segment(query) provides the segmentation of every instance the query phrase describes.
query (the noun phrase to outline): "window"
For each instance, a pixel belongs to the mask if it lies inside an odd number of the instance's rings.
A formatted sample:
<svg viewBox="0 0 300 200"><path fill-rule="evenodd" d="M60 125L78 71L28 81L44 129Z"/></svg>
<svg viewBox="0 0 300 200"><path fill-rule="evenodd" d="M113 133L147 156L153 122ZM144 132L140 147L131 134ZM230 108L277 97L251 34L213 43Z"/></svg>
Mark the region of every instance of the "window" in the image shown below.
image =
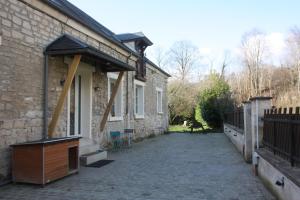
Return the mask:
<svg viewBox="0 0 300 200"><path fill-rule="evenodd" d="M123 120L122 105L122 95L123 91L122 84L122 80L121 82L116 95L112 106L109 118L109 121L114 121ZM118 75L119 74L113 73L107 73L108 79L108 100L110 99L114 86L115 86Z"/></svg>
<svg viewBox="0 0 300 200"><path fill-rule="evenodd" d="M162 89L160 88L156 88L157 96L157 113L163 113L162 106Z"/></svg>
<svg viewBox="0 0 300 200"><path fill-rule="evenodd" d="M135 96L134 104L135 118L144 118L144 89L145 83L141 82L142 81L135 80L134 83L134 90Z"/></svg>

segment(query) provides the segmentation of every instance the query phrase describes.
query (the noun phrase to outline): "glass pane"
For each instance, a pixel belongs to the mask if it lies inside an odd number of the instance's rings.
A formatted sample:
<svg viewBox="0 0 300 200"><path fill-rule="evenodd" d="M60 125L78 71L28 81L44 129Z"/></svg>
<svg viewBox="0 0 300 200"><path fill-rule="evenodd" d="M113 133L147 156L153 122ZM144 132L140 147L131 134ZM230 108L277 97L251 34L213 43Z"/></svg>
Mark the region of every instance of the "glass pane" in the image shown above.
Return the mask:
<svg viewBox="0 0 300 200"><path fill-rule="evenodd" d="M141 115L145 114L143 112L143 105L144 107L143 102L144 102L143 95L143 88L141 85L139 88L139 99L140 97L139 104L139 108L140 106L139 110L140 110L139 114Z"/></svg>
<svg viewBox="0 0 300 200"><path fill-rule="evenodd" d="M70 128L69 126L70 131L71 132L69 132L71 136L74 135L75 135L75 77L72 82L72 84L70 88L70 114L69 112L70 118Z"/></svg>
<svg viewBox="0 0 300 200"><path fill-rule="evenodd" d="M138 112L138 99L139 101L138 96L138 86L136 86L135 97L135 108L137 114Z"/></svg>
<svg viewBox="0 0 300 200"><path fill-rule="evenodd" d="M158 108L159 112L162 112L162 95L161 91L158 91L158 106L159 110Z"/></svg>
<svg viewBox="0 0 300 200"><path fill-rule="evenodd" d="M122 101L121 96L121 88L119 88L119 89L116 96L114 104L115 104L115 115L119 117L121 117L121 102L122 104L121 99Z"/></svg>
<svg viewBox="0 0 300 200"><path fill-rule="evenodd" d="M136 87L136 114L141 115L143 115L143 105L144 107L143 103L144 99L143 101L143 87L138 85Z"/></svg>
<svg viewBox="0 0 300 200"><path fill-rule="evenodd" d="M110 79L110 92L109 96L111 97L113 88L114 88L115 84L115 80L114 79ZM116 112L115 103L116 100L115 99L112 105L111 111L111 115L112 117L116 116ZM116 97L117 99L117 96Z"/></svg>
<svg viewBox="0 0 300 200"><path fill-rule="evenodd" d="M81 134L81 77L79 74L78 79L78 134Z"/></svg>

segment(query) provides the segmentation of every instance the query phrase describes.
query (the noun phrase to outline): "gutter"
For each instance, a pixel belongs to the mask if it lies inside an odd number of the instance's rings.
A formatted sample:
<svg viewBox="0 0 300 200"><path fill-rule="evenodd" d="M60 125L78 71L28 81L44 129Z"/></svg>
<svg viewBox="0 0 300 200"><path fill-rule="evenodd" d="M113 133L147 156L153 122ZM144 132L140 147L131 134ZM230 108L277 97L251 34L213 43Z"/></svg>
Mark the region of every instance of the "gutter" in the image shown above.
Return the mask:
<svg viewBox="0 0 300 200"><path fill-rule="evenodd" d="M133 51L128 47L120 41L111 37L100 31L90 26L88 26L79 20L73 17L57 5L54 3L47 0L42 0L40 1L57 11L70 18L76 22L87 28L97 34L101 36L114 44L123 50L129 53L129 55L125 55L122 53L113 48L111 49L113 49L122 55L126 57L130 55L133 55L138 58L139 56L140 55ZM61 21L60 19L56 18L50 14L45 12L39 8L32 5L32 4L28 2L26 2L30 0L20 0L21 2L35 10L36 10L60 22L61 23L73 28L74 28L74 27L65 22ZM168 77L172 76L166 72L156 65L153 62L146 58L146 61L152 66L157 69L161 72ZM87 35L90 37L98 41L99 40L90 35ZM111 47L103 43L102 44L104 45L111 48ZM79 29L75 28L75 29L81 32ZM101 25L100 23L95 20L95 21ZM112 34L117 35L112 32Z"/></svg>
<svg viewBox="0 0 300 200"><path fill-rule="evenodd" d="M133 55L137 57L141 56L140 55L132 50L123 43L122 42L124 41L119 41L119 40L114 38L114 36L116 37L117 35L112 32L107 28L105 27L107 30L111 32L112 36L110 36L105 33L98 30L93 27L83 23L83 22L75 18L57 5L53 2L45 0L43 0L44 3L56 10L57 10L67 16L80 24L85 27L89 29L103 37L125 51L129 52L129 55L127 56L131 57ZM165 75L169 77L171 77L171 75L169 74L153 63L153 62L146 58L146 61L155 68L157 69ZM147 37L143 37L147 39L152 43ZM102 26L104 27L104 26L95 20L98 23ZM76 7L76 6L72 4L72 5ZM81 9L79 8L78 8L79 10ZM92 17L91 18L94 20Z"/></svg>
<svg viewBox="0 0 300 200"><path fill-rule="evenodd" d="M53 2L45 0L42 0L42 2L46 4L56 10L57 10L67 16L80 24L85 27L100 35L106 39L119 47L124 50L127 51L131 52L133 55L138 56L140 56L135 52L134 52L129 48L121 42L115 39L114 39L106 34L96 29L91 26L89 26L85 24L79 20L75 18L68 13L63 9L61 8ZM71 3L74 6L83 12L81 9ZM95 21L101 25L100 23L95 20ZM109 29L105 27L107 29L110 31ZM116 35L113 33L112 33L112 34ZM92 16L91 18L93 19Z"/></svg>

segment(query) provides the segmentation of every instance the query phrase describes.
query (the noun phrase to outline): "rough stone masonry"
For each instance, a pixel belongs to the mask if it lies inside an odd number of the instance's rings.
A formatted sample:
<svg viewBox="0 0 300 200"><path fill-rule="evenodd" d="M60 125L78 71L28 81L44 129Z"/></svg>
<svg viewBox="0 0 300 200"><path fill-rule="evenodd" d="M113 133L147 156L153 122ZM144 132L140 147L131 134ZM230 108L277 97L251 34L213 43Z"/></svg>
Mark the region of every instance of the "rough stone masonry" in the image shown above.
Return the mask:
<svg viewBox="0 0 300 200"><path fill-rule="evenodd" d="M45 5L41 6L41 10L34 7L43 4L41 1L17 0L0 0L0 35L1 39L0 54L0 172L0 182L10 177L10 145L17 143L39 139L42 137L43 115L43 74L44 58L43 51L46 46L61 35L67 33L124 62L126 61L126 52L103 38L99 35L96 35L85 27L73 21L62 14ZM108 132L111 130L122 130L129 126L135 130L135 138L144 137L152 133L157 134L166 130L168 125L168 121L167 98L166 94L167 88L167 76L151 65L147 63L147 81L145 87L145 115L144 119L135 119L133 111L134 96L133 89L134 72L128 72L123 81L123 91L126 91L128 83L128 93L129 99L127 105L129 109L128 116L125 111L126 106L123 106L124 117L122 121L112 122L108 122L104 132L100 133L98 125L104 112L105 106L108 101L107 80L106 74L97 70L93 73L92 82L93 87L98 87L101 89L93 92L92 100L93 104L92 113L92 131L93 139L100 144L105 145L109 141ZM49 99L48 111L47 115L50 120L62 88L59 81L66 76L68 66L65 62L65 58L61 57L59 58L49 58L49 85L48 87ZM58 126L55 132L56 136L66 136L67 122L67 109L66 102L63 112L60 117ZM156 87L162 88L163 92L163 114L157 114ZM135 66L136 59L133 55L129 62L130 66ZM123 99L126 103L126 92L123 92Z"/></svg>

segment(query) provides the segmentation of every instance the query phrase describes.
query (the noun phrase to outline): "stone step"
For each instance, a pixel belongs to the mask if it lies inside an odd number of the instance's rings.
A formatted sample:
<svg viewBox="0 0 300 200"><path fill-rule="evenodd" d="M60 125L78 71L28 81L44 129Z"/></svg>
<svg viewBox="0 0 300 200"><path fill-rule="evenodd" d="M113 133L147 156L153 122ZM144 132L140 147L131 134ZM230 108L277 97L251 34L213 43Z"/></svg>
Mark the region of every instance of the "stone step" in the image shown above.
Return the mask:
<svg viewBox="0 0 300 200"><path fill-rule="evenodd" d="M90 153L95 152L100 150L100 148L98 144L88 144L84 145L80 145L79 151L79 155L89 154Z"/></svg>
<svg viewBox="0 0 300 200"><path fill-rule="evenodd" d="M91 153L85 154L80 156L80 163L82 166L86 166L90 164L98 161L101 160L107 159L107 151L98 150L96 151Z"/></svg>

